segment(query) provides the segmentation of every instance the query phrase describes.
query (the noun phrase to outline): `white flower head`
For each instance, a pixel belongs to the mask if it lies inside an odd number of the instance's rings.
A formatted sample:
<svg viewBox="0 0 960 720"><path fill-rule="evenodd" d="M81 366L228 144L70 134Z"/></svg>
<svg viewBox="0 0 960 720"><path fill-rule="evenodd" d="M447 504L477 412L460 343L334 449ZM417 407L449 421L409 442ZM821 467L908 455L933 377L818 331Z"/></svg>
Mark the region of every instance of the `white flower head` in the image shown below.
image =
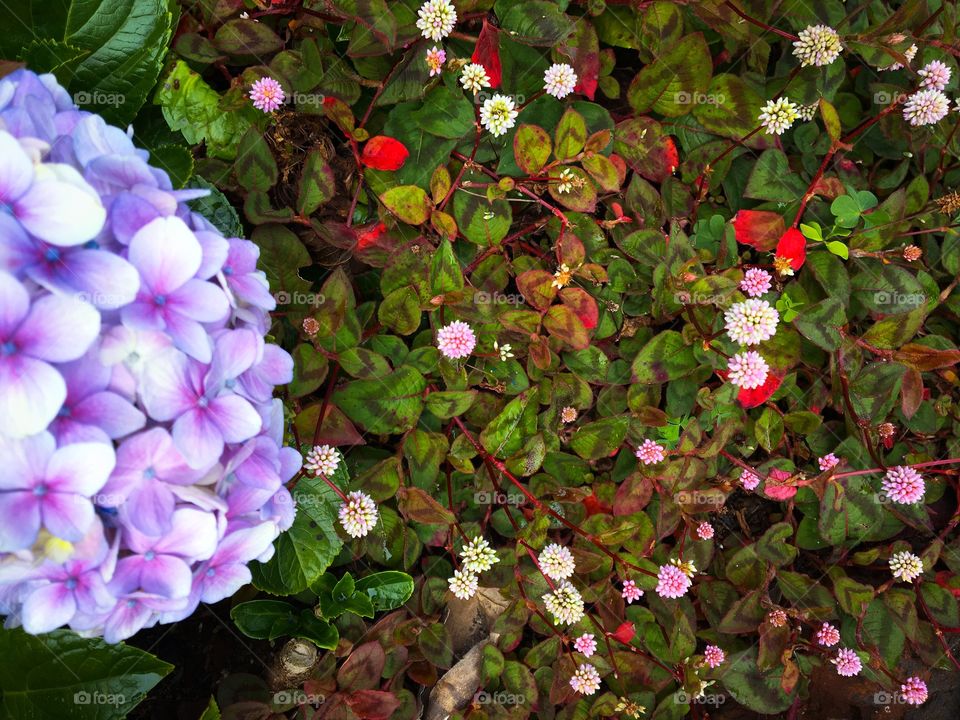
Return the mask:
<svg viewBox="0 0 960 720"><path fill-rule="evenodd" d="M572 554L568 548L555 543L546 546L538 558L538 562L543 573L554 580L564 580L572 576L575 571L575 562Z"/></svg>
<svg viewBox="0 0 960 720"><path fill-rule="evenodd" d="M457 598L464 600L471 598L476 592L478 588L478 579L476 575L466 570L457 570L452 577L448 579L449 588Z"/></svg>
<svg viewBox="0 0 960 720"><path fill-rule="evenodd" d="M799 116L799 110L797 105L785 97L768 101L761 110L758 120L768 134L780 135L792 126Z"/></svg>
<svg viewBox="0 0 960 720"><path fill-rule="evenodd" d="M354 491L347 495L347 502L342 504L338 513L341 524L346 532L352 537L357 538L366 536L377 523L378 513L376 504L370 496L360 491Z"/></svg>
<svg viewBox="0 0 960 720"><path fill-rule="evenodd" d="M328 477L332 476L339 465L340 459L338 451L330 445L319 445L312 448L307 455L304 464L304 468L317 476L322 475Z"/></svg>
<svg viewBox="0 0 960 720"><path fill-rule="evenodd" d="M923 564L921 559L913 553L907 551L904 551L893 554L889 560L889 564L893 577L907 582L911 582L922 575L923 571Z"/></svg>
<svg viewBox="0 0 960 720"><path fill-rule="evenodd" d="M547 593L544 597L544 603L546 608L554 617L555 622L559 624L573 624L579 621L584 616L584 605L581 595L569 581L563 580L556 587L553 593Z"/></svg>
<svg viewBox="0 0 960 720"><path fill-rule="evenodd" d="M451 33L457 21L457 15L455 7L447 0L428 0L419 8L416 26L422 33L423 37L438 42Z"/></svg>
<svg viewBox="0 0 960 720"><path fill-rule="evenodd" d="M809 26L798 34L798 40L793 43L794 47L793 53L801 62L801 66L827 66L838 58L842 49L842 44L838 33L833 29L824 25L815 26Z"/></svg>
<svg viewBox="0 0 960 720"><path fill-rule="evenodd" d="M572 67L568 64L558 63L550 66L546 71L544 77L544 89L546 93L560 99L574 91L578 78Z"/></svg>
<svg viewBox="0 0 960 720"><path fill-rule="evenodd" d="M519 113L515 108L514 102L510 97L500 94L496 94L484 101L480 111L481 124L494 136L501 136L514 126L516 118Z"/></svg>
<svg viewBox="0 0 960 720"><path fill-rule="evenodd" d="M463 67L460 80L465 90L472 91L474 96L483 89L490 87L490 79L483 65L475 63L469 63Z"/></svg>
<svg viewBox="0 0 960 720"><path fill-rule="evenodd" d="M489 570L493 565L499 561L495 551L490 547L488 542L484 538L477 536L469 543L464 546L460 553L463 560L464 568L469 571L475 573L483 572Z"/></svg>

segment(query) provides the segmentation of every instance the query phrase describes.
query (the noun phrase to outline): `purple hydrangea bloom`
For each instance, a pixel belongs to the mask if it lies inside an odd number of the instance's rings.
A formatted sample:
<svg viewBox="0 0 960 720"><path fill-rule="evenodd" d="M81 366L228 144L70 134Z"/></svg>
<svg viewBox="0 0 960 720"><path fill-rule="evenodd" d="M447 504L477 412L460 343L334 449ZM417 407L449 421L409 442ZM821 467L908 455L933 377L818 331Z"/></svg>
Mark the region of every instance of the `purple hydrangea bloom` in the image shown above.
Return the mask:
<svg viewBox="0 0 960 720"><path fill-rule="evenodd" d="M271 557L274 539L292 523L295 509L286 484L300 468L300 454L283 446L283 412L273 388L292 379L292 358L264 339L275 303L263 272L256 268L259 250L250 240L227 237L184 204L206 190L174 190L166 173L148 164L148 154L134 146L130 134L75 106L53 77L19 70L0 79L0 609L9 624L38 634L64 625L115 643L146 627L187 617L202 602L217 602L250 581L249 561Z"/></svg>

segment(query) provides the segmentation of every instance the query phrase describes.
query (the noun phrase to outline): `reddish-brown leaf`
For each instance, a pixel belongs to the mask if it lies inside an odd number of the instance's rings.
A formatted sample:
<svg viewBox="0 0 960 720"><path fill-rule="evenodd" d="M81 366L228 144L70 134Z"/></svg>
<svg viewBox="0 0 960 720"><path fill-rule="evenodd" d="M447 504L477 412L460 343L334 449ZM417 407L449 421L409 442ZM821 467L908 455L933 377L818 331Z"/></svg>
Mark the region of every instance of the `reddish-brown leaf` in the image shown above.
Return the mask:
<svg viewBox="0 0 960 720"><path fill-rule="evenodd" d="M490 80L490 88L498 88L501 82L502 70L499 55L499 29L492 25L485 18L471 61L483 66Z"/></svg>
<svg viewBox="0 0 960 720"><path fill-rule="evenodd" d="M365 144L361 157L361 161L365 166L379 170L392 171L400 169L404 164L410 152L399 140L386 136L379 135L371 138Z"/></svg>
<svg viewBox="0 0 960 720"><path fill-rule="evenodd" d="M754 248L761 251L771 251L783 234L785 225L782 216L777 213L768 211L739 210L734 218L733 223L737 242Z"/></svg>

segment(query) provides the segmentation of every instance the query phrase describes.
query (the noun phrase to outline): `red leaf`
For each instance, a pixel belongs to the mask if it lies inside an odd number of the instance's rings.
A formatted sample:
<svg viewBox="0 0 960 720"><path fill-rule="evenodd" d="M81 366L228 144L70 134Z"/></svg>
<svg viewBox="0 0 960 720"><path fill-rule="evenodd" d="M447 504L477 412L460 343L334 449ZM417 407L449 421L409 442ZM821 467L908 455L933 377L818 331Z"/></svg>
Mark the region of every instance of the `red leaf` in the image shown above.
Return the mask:
<svg viewBox="0 0 960 720"><path fill-rule="evenodd" d="M581 93L586 96L592 101L595 97L601 65L599 43L597 33L592 24L581 18L577 23L574 30L558 47L559 52L571 59L571 63L578 77L574 91Z"/></svg>
<svg viewBox="0 0 960 720"><path fill-rule="evenodd" d="M407 148L399 141L390 137L379 135L371 138L365 144L361 158L363 164L374 169L391 171L400 169L409 155Z"/></svg>
<svg viewBox="0 0 960 720"><path fill-rule="evenodd" d="M748 245L760 251L770 251L784 232L784 224L782 216L777 213L768 211L740 210L736 215L733 222L737 243Z"/></svg>
<svg viewBox="0 0 960 720"><path fill-rule="evenodd" d="M628 645L635 635L635 630L633 622L625 622L619 626L615 632L610 635L620 642Z"/></svg>
<svg viewBox="0 0 960 720"><path fill-rule="evenodd" d="M779 501L785 501L790 499L795 496L798 490L797 486L784 484L791 477L791 473L780 469L772 469L769 474L763 489L763 494L771 499Z"/></svg>
<svg viewBox="0 0 960 720"><path fill-rule="evenodd" d="M740 389L737 400L744 408L748 409L756 407L766 402L779 387L782 382L782 377L778 376L773 373L768 373L767 379L760 387L752 389Z"/></svg>
<svg viewBox="0 0 960 720"><path fill-rule="evenodd" d="M387 226L381 222L359 233L357 237L357 249L362 250L375 244L381 235L387 231Z"/></svg>
<svg viewBox="0 0 960 720"><path fill-rule="evenodd" d="M387 720L400 707L400 701L393 693L375 690L358 690L353 692L347 697L346 701L352 711L360 718L364 720Z"/></svg>
<svg viewBox="0 0 960 720"><path fill-rule="evenodd" d="M599 311L595 300L585 291L580 288L567 287L561 290L559 294L561 302L569 307L579 317L585 328L589 330L596 327L599 319Z"/></svg>
<svg viewBox="0 0 960 720"><path fill-rule="evenodd" d="M596 497L595 493L593 493L582 501L588 517L597 514L609 514L613 509L607 504L602 502Z"/></svg>
<svg viewBox="0 0 960 720"><path fill-rule="evenodd" d="M803 265L806 257L806 239L798 229L794 228L789 228L782 236L779 241L776 248L775 256L780 257L789 258L790 262L790 267L795 271L799 270Z"/></svg>
<svg viewBox="0 0 960 720"><path fill-rule="evenodd" d="M499 54L499 30L485 19L472 57L472 62L483 66L490 80L490 88L496 88L501 84L502 70Z"/></svg>
<svg viewBox="0 0 960 720"><path fill-rule="evenodd" d="M956 597L960 598L960 588L950 584L950 582L954 576L950 571L940 571L936 573L935 579L938 585L939 585Z"/></svg>

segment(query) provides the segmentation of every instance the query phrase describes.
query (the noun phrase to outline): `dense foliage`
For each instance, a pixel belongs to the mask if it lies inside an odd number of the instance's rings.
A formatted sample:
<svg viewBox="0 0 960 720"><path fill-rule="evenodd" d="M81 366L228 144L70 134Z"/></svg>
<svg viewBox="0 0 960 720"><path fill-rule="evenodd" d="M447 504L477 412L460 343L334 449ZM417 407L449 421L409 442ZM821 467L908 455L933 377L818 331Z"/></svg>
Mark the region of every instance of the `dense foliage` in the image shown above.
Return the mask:
<svg viewBox="0 0 960 720"><path fill-rule="evenodd" d="M297 514L231 607L236 627L251 638L288 641L270 687L235 683L218 695L224 717L407 718L420 717L698 717L728 701L762 714L796 716L826 674L869 691L874 706L924 703L936 671L960 669L949 633L960 628L958 381L960 113L956 112L958 7L953 1L709 0L691 3L584 0L312 0L168 2L133 0L127 17L75 0L88 22L48 11L30 39L18 27L0 39L0 54L56 75L82 107L134 128L133 138L177 187L210 190L190 206L228 237L251 237L277 304L268 333L293 357L293 380L282 389L286 438L307 460L288 484ZM8 111L0 83L0 126L21 137L25 114ZM0 188L0 210L16 207Z"/></svg>

